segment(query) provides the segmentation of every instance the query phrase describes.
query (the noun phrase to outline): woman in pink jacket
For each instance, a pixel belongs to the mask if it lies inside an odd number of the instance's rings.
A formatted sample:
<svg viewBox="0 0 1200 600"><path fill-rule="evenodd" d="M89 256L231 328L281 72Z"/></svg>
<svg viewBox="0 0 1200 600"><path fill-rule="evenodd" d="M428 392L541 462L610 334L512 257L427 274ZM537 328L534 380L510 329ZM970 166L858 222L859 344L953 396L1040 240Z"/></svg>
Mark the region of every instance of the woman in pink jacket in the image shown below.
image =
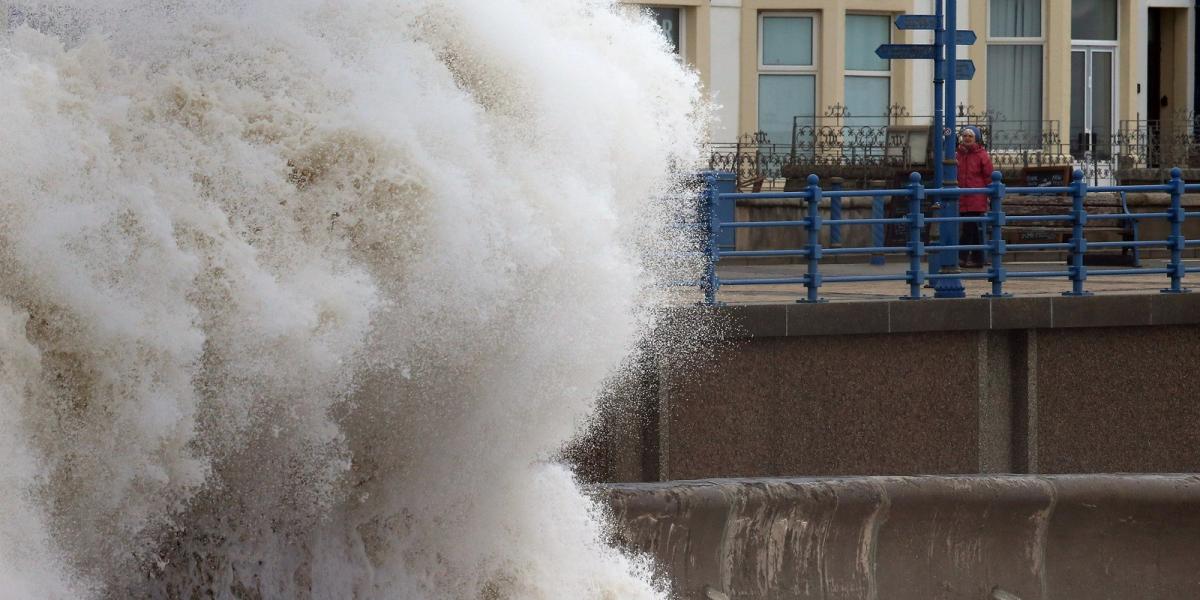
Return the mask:
<svg viewBox="0 0 1200 600"><path fill-rule="evenodd" d="M958 177L959 188L983 188L991 185L994 168L991 158L979 141L979 130L973 126L967 126L960 133L960 144L957 149ZM981 216L989 210L989 197L982 194L967 194L960 197L959 212L961 216ZM960 243L964 245L977 245L982 243L982 223L964 223ZM983 251L969 251L966 260L960 260L959 265L964 268L979 268L983 266Z"/></svg>

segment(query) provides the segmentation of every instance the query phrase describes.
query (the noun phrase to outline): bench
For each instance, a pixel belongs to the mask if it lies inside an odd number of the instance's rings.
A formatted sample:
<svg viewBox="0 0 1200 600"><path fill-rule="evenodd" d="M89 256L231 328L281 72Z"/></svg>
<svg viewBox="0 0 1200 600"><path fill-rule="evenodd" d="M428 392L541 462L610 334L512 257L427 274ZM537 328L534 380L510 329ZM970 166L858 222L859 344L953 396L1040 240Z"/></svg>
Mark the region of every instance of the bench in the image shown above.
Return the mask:
<svg viewBox="0 0 1200 600"><path fill-rule="evenodd" d="M1011 224L1004 227L1005 242L1009 244L1032 243L1061 243L1070 241L1073 231L1071 222L1056 222ZM1069 214L1072 209L1071 197L1050 195L1017 195L1005 197L1004 210L1007 216L1026 215L1058 215ZM1138 237L1137 222L1131 219L1119 221L1089 219L1084 226L1084 236L1089 242L1106 241L1136 241ZM1124 193L1116 194L1104 193L1100 194L1089 194L1084 201L1085 210L1089 216L1108 214L1131 214ZM1119 251L1106 249L1089 250L1084 257L1086 265L1118 265L1140 266L1140 259L1136 248L1125 247Z"/></svg>

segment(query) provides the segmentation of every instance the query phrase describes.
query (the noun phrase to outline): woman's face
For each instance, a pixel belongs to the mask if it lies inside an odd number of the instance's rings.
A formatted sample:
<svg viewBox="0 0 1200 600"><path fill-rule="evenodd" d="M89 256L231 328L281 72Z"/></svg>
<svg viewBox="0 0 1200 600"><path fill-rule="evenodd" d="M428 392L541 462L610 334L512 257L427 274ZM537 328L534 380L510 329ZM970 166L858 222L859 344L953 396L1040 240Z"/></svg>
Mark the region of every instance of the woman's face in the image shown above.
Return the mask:
<svg viewBox="0 0 1200 600"><path fill-rule="evenodd" d="M974 131L969 129L965 129L960 133L962 144L972 144L976 142Z"/></svg>

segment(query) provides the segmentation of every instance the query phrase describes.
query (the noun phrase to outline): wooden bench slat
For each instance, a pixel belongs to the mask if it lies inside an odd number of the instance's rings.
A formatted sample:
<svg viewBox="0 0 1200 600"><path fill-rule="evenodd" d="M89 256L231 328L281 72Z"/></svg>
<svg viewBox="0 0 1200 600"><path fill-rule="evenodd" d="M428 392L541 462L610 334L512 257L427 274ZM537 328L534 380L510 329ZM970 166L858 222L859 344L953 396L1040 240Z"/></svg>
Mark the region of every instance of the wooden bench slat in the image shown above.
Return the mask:
<svg viewBox="0 0 1200 600"><path fill-rule="evenodd" d="M1006 226L1005 230L1030 230L1050 232L1059 232L1070 233L1074 229L1070 227L1055 227L1033 226L1021 226ZM1102 232L1123 232L1127 229L1123 227L1101 226L1085 226L1085 231Z"/></svg>

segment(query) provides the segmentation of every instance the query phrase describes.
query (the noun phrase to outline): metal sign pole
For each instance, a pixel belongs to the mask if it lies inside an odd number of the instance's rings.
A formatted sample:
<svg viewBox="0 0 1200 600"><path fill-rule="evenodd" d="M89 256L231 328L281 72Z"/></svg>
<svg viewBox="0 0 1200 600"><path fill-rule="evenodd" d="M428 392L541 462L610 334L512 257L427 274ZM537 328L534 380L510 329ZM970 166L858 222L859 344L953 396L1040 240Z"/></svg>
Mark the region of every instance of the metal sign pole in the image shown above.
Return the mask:
<svg viewBox="0 0 1200 600"><path fill-rule="evenodd" d="M932 187L941 189L944 182L943 162L944 156L944 141L941 131L941 124L944 118L944 66L945 62L943 54L945 29L944 25L942 0L936 0L935 5L936 27L934 31L934 45L935 49L934 68L934 120L931 140L934 144L934 181ZM931 272L935 272L931 265Z"/></svg>
<svg viewBox="0 0 1200 600"><path fill-rule="evenodd" d="M941 124L944 118L944 50L944 16L942 0L935 0L935 10L936 24L934 30L934 46L935 50L934 67L934 117L931 133L930 141L934 146L933 162L934 174L932 187L936 189L942 188L944 183L943 163L945 150ZM927 255L928 269L930 274L936 274L940 273L941 253L931 253Z"/></svg>
<svg viewBox="0 0 1200 600"><path fill-rule="evenodd" d="M934 144L933 161L933 189L957 186L955 108L957 79L969 80L974 77L975 67L970 60L957 61L956 48L958 44L973 45L978 37L970 30L957 31L957 0L935 0L935 15L899 15L894 22L899 30L933 30L934 44L883 44L876 49L876 55L887 60L934 60L934 118L930 143ZM947 252L928 254L928 266L930 274L957 273L957 253ZM959 277L948 279L934 279L935 297L963 297L964 293ZM939 245L958 245L958 223L940 223L939 230ZM957 216L958 197L941 196L941 216Z"/></svg>
<svg viewBox="0 0 1200 600"><path fill-rule="evenodd" d="M943 76L945 80L945 128L942 133L944 137L943 188L958 188L956 151L957 141L956 114L957 68L946 68ZM957 0L946 0L944 36L945 64L957 66ZM935 298L965 298L965 291L961 279L955 277L934 280ZM941 246L956 246L959 242L959 222L942 222L940 230ZM957 251L949 252L938 252L940 272L944 274L959 274ZM942 196L942 217L959 217L959 200L957 196Z"/></svg>

